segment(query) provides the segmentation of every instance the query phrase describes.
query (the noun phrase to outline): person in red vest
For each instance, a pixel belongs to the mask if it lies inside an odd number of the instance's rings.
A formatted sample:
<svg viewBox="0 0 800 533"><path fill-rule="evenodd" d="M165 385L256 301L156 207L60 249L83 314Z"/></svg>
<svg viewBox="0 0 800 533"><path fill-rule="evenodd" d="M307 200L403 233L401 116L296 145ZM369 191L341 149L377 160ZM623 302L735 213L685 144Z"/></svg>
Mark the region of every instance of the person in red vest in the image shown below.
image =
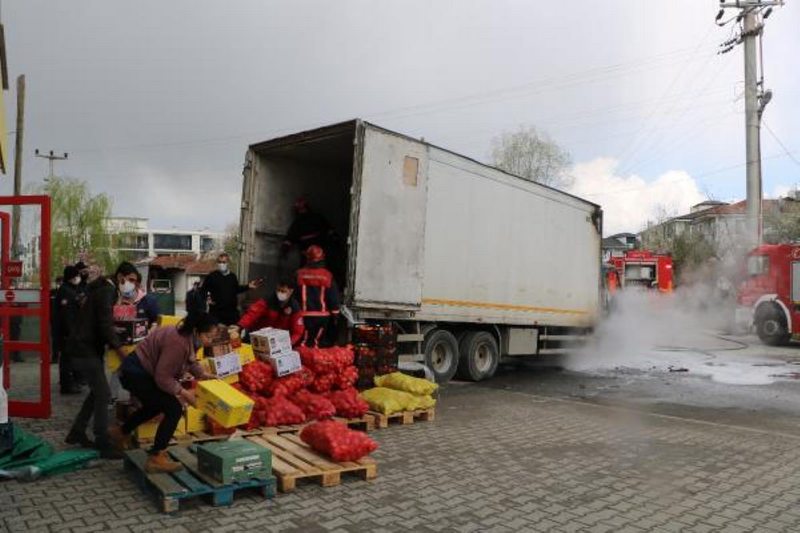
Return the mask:
<svg viewBox="0 0 800 533"><path fill-rule="evenodd" d="M294 284L288 280L281 280L277 284L274 292L252 304L241 318L237 324L243 331L251 332L263 328L269 327L290 331L292 346L298 345L303 338L305 330L299 303L293 298Z"/></svg>
<svg viewBox="0 0 800 533"><path fill-rule="evenodd" d="M306 251L307 265L297 271L297 285L300 295L299 300L305 328L304 343L310 346L318 346L326 331L334 324L340 309L340 299L338 287L331 272L325 266L325 253L319 245L311 245Z"/></svg>

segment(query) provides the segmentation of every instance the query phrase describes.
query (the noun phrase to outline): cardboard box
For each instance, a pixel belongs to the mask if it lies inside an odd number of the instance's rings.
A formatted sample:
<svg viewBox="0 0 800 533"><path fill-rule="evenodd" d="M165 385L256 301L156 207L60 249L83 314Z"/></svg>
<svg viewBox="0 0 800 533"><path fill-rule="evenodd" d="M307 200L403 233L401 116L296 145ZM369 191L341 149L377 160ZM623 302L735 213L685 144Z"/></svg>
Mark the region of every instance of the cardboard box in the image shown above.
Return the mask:
<svg viewBox="0 0 800 533"><path fill-rule="evenodd" d="M120 320L114 320L114 326L121 343L125 345L134 344L144 339L148 335L147 318L136 319Z"/></svg>
<svg viewBox="0 0 800 533"><path fill-rule="evenodd" d="M251 399L228 384L220 380L206 380L198 383L196 391L197 407L201 410L210 418L222 426L228 428L248 423L255 403Z"/></svg>
<svg viewBox="0 0 800 533"><path fill-rule="evenodd" d="M272 328L265 328L249 334L253 350L259 352L274 356L287 354L292 351L291 337L289 331Z"/></svg>
<svg viewBox="0 0 800 533"><path fill-rule="evenodd" d="M163 417L163 415L158 415L158 416L142 424L136 429L135 434L137 439L142 439L151 440L155 438L157 428ZM186 418L182 416L173 435L177 437L186 435Z"/></svg>
<svg viewBox="0 0 800 533"><path fill-rule="evenodd" d="M116 372L122 364L122 359L118 355L116 351L112 349L108 349L106 353L106 366L110 373ZM136 345L125 345L121 347L126 356L128 356L135 351Z"/></svg>
<svg viewBox="0 0 800 533"><path fill-rule="evenodd" d="M219 378L223 378L241 372L242 367L239 354L235 352L231 352L223 355L218 356L208 359L211 372Z"/></svg>
<svg viewBox="0 0 800 533"><path fill-rule="evenodd" d="M157 325L161 327L168 326L177 326L183 319L183 317L174 315L164 315L162 314L157 316Z"/></svg>
<svg viewBox="0 0 800 533"><path fill-rule="evenodd" d="M233 350L229 342L225 340L225 342L216 343L211 346L205 347L204 352L204 356L207 358L211 357L215 357L228 354L232 352Z"/></svg>
<svg viewBox="0 0 800 533"><path fill-rule="evenodd" d="M198 468L201 473L225 484L247 480L252 478L263 479L271 477L271 451L267 448L246 440L235 440L231 441L213 442L197 446L197 452Z"/></svg>
<svg viewBox="0 0 800 533"><path fill-rule="evenodd" d="M277 376L280 377L299 371L302 367L301 360L298 352L292 351L291 352L270 357Z"/></svg>
<svg viewBox="0 0 800 533"><path fill-rule="evenodd" d="M205 414L200 410L191 406L187 406L185 411L186 433L202 432L206 430L206 423Z"/></svg>
<svg viewBox="0 0 800 533"><path fill-rule="evenodd" d="M235 350L239 355L240 359L240 363L242 367L256 360L255 354L251 345L242 343L242 345Z"/></svg>

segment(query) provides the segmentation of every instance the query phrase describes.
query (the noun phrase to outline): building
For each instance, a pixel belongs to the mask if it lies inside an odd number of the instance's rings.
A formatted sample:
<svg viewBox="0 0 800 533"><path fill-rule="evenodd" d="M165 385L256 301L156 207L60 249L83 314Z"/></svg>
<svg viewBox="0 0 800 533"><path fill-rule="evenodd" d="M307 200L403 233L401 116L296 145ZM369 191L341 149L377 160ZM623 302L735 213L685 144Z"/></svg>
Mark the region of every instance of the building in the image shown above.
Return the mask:
<svg viewBox="0 0 800 533"><path fill-rule="evenodd" d="M114 237L115 250L134 263L142 274L143 282L148 291L166 295L161 302L174 301L175 311L179 313L184 309L186 293L194 281L199 281L215 269L215 260L210 256L223 247L224 233L214 232L206 228L200 230L150 229L148 219L133 217L115 217L108 220L108 227ZM164 313L171 309L162 309Z"/></svg>
<svg viewBox="0 0 800 533"><path fill-rule="evenodd" d="M602 240L602 247L603 263L607 262L613 257L618 257L624 255L625 250L631 250L637 248L638 240L638 235L631 233L619 233L614 235L607 237Z"/></svg>
<svg viewBox="0 0 800 533"><path fill-rule="evenodd" d="M166 230L150 229L146 218L126 217L115 217L108 220L109 229L116 235L115 249L123 253L133 260L137 260L164 255L194 255L196 258L222 248L224 233L214 232L206 228L199 230L186 230L170 229Z"/></svg>
<svg viewBox="0 0 800 533"><path fill-rule="evenodd" d="M713 201L706 201L692 207L690 212L649 226L638 235L645 248L659 248L684 234L703 238L715 248L722 259L726 256L734 257L739 254L747 229L747 213L746 200L733 203ZM800 214L800 202L796 196L777 199L766 199L762 201L763 219L763 233L765 241L784 241L787 237L779 226L797 219Z"/></svg>

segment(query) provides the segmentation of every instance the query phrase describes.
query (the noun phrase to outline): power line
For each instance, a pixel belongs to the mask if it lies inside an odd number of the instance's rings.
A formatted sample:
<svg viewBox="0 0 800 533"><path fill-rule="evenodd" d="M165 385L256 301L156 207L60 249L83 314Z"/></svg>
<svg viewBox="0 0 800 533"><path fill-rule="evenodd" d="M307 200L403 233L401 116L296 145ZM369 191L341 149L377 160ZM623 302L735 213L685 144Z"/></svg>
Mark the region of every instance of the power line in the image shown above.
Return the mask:
<svg viewBox="0 0 800 533"><path fill-rule="evenodd" d="M782 141L778 137L775 133L769 126L762 117L762 123L765 128L768 132L784 151L785 155L786 155L800 168L800 161L798 161L786 147Z"/></svg>

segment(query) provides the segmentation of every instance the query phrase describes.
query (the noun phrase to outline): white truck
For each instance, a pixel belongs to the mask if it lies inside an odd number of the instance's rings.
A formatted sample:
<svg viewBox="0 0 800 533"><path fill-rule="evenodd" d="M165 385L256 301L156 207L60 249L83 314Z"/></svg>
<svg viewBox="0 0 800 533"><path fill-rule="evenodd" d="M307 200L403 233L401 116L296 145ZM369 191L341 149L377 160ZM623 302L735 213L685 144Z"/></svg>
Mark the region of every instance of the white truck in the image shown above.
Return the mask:
<svg viewBox="0 0 800 533"><path fill-rule="evenodd" d="M602 210L598 205L555 189L525 180L434 145L358 120L354 120L250 145L246 155L240 220L240 275L244 280L263 276L269 281L288 269L279 249L293 218L294 199L305 196L314 210L325 216L342 241L341 252L330 269L339 273L344 313L350 323L393 322L400 328L401 361L416 360L424 363L441 383L455 376L478 381L492 376L501 358L558 352L591 329L600 315Z"/></svg>

